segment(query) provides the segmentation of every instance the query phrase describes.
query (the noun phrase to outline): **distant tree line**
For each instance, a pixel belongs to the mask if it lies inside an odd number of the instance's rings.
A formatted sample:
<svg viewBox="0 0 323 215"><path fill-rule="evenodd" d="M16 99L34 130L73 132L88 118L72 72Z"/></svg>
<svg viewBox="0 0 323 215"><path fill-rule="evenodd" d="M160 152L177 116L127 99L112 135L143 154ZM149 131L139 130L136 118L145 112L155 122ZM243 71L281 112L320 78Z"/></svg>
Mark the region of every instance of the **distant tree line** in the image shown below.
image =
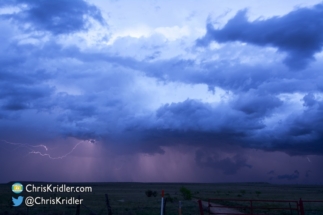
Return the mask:
<svg viewBox="0 0 323 215"><path fill-rule="evenodd" d="M151 196L156 197L157 195L157 191L147 190L146 189L145 193L147 197L153 197Z"/></svg>

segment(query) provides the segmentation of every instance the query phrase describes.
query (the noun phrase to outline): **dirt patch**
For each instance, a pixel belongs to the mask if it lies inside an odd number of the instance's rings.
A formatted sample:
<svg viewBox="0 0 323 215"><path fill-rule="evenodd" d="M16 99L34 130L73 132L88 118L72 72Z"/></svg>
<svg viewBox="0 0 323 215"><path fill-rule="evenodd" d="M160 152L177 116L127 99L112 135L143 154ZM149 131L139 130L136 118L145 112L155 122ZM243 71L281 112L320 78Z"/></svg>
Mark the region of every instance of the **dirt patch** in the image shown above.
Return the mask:
<svg viewBox="0 0 323 215"><path fill-rule="evenodd" d="M223 207L223 205L212 203L210 204L213 206L222 206L220 207L212 207L210 208L210 212L215 214L217 213L222 215L229 214L235 215L234 214L238 215L241 214L245 214L237 210L231 208L227 208ZM208 207L208 202L204 201L202 201L203 209L207 211L209 210ZM196 201L199 201L195 199L194 201L198 202Z"/></svg>

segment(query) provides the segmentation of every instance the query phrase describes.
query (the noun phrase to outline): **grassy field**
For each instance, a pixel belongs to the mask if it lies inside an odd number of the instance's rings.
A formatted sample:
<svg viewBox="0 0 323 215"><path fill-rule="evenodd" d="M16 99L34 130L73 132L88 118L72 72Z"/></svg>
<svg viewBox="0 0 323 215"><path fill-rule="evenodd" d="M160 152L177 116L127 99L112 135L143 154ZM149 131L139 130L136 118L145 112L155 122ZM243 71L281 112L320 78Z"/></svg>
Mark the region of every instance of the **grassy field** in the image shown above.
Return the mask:
<svg viewBox="0 0 323 215"><path fill-rule="evenodd" d="M187 188L191 191L193 198L206 200L210 198L260 199L291 200L297 201L300 197L304 200L323 200L323 186L295 185L276 185L264 183L209 184L162 183L85 183L77 184L66 183L70 186L92 186L93 190L91 193L24 193L18 194L25 197L30 196L40 196L45 198L56 197L76 197L80 194L85 206L82 205L80 209L81 214L88 215L92 212L96 214L108 214L105 198L105 194L108 194L111 207L114 215L156 215L160 214L160 196L161 190L165 190L165 194L171 198L174 202L167 202L166 209L166 215L173 215L178 214L178 201L182 201L182 215L199 215L198 204L191 200L184 200L179 189L183 186ZM11 188L12 183L0 184L0 215L26 214L31 215L64 215L75 214L76 210L76 206L56 205L38 205L28 208L24 205L17 207L12 207L11 196L15 197L19 195L12 193ZM323 214L323 203L310 204L306 202L305 207L308 211L305 215ZM155 197L147 197L145 193L148 190L157 191L158 195ZM226 201L221 204L232 206L243 205L245 204ZM318 209L322 212L311 213L308 209ZM269 214L286 214L291 215L290 211L286 212L272 213ZM269 206L278 206L279 204L266 205Z"/></svg>

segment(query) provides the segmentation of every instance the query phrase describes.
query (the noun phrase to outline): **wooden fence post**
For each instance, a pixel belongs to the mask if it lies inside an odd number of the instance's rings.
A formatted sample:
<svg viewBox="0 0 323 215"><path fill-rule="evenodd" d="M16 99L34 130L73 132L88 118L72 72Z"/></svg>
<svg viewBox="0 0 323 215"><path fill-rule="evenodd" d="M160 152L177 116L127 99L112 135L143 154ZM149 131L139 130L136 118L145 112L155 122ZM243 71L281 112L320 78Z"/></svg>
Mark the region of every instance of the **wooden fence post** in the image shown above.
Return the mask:
<svg viewBox="0 0 323 215"><path fill-rule="evenodd" d="M112 212L111 207L109 203L108 194L105 194L106 199L106 203L108 211L108 215L112 215Z"/></svg>
<svg viewBox="0 0 323 215"><path fill-rule="evenodd" d="M76 215L80 215L80 204L78 204L76 208ZM80 203L80 195L78 195L78 199Z"/></svg>
<svg viewBox="0 0 323 215"><path fill-rule="evenodd" d="M198 200L199 207L200 211L200 215L204 215L203 207L202 202L201 200Z"/></svg>
<svg viewBox="0 0 323 215"><path fill-rule="evenodd" d="M300 210L301 215L305 215L304 207L302 199L300 198L299 202Z"/></svg>

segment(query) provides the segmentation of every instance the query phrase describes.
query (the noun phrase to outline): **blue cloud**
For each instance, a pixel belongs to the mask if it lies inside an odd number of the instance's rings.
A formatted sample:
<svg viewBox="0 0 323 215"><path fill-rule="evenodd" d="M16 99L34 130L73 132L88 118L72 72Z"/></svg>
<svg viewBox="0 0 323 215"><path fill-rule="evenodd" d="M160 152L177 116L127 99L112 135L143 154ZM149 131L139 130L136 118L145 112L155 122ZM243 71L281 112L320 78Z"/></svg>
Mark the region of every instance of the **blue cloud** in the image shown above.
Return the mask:
<svg viewBox="0 0 323 215"><path fill-rule="evenodd" d="M298 170L295 170L292 174L288 174L280 175L277 176L277 179L281 180L285 179L291 181L289 180L293 180L298 179L300 174Z"/></svg>
<svg viewBox="0 0 323 215"><path fill-rule="evenodd" d="M55 35L64 34L68 34L89 29L88 28L88 18L85 16L91 17L103 25L107 25L99 9L83 0L57 0L53 1L39 0L9 0L2 4L2 6L19 6L21 11L13 14L1 15L1 17L7 19L11 19L19 23L20 27L27 23L32 25L28 30L35 31L45 31L50 32ZM25 7L20 7L23 5Z"/></svg>
<svg viewBox="0 0 323 215"><path fill-rule="evenodd" d="M298 70L306 68L310 62L314 60L314 54L319 52L322 50L323 42L323 4L318 4L311 8L300 8L289 13L281 17L274 17L264 20L259 19L251 22L248 21L246 15L247 11L245 10L240 11L221 29L214 29L212 23L208 22L207 25L207 32L205 36L197 41L197 45L204 46L208 45L210 42L215 41L222 43L234 41L239 41L261 46L269 46L276 47L280 51L288 53L287 57L285 58L284 62L291 70Z"/></svg>
<svg viewBox="0 0 323 215"><path fill-rule="evenodd" d="M303 92L319 90L321 73L315 69L308 69L307 73L290 73L286 69L272 65L265 66L257 65L230 64L229 60L218 60L216 67L213 62L202 62L198 64L196 60L186 60L179 57L167 60L141 61L134 58L115 55L105 50L82 50L75 46L62 46L52 38L40 46L29 44L20 44L16 39L4 44L6 53L0 54L0 60L2 67L0 71L0 85L3 90L0 93L0 118L22 115L29 110L44 111L53 116L50 123L56 124L56 132L64 136L71 136L82 139L99 138L106 142L114 142L117 150L141 151L149 153L162 153L161 146L183 143L196 146L224 147L228 142L232 145L271 151L282 151L292 155L323 154L322 142L322 103L311 93L304 97L305 112L291 116L271 129L266 128L265 119L280 111L286 104L276 96L283 92ZM235 96L230 101L215 105L192 99L163 105L153 112L143 112L146 98L138 98L132 91L136 78L146 75L165 82L178 82L192 84L202 83L211 87L218 86L232 91ZM48 83L56 84L67 87L74 86L82 91L77 96L58 91Z"/></svg>
<svg viewBox="0 0 323 215"><path fill-rule="evenodd" d="M210 156L202 150L197 150L195 155L195 160L198 165L202 167L206 167L221 170L224 174L229 175L236 174L240 169L245 167L252 168L252 165L251 165L247 163L247 159L241 155L238 154L232 157L233 158L228 157L221 159L217 158L215 154L215 156Z"/></svg>

